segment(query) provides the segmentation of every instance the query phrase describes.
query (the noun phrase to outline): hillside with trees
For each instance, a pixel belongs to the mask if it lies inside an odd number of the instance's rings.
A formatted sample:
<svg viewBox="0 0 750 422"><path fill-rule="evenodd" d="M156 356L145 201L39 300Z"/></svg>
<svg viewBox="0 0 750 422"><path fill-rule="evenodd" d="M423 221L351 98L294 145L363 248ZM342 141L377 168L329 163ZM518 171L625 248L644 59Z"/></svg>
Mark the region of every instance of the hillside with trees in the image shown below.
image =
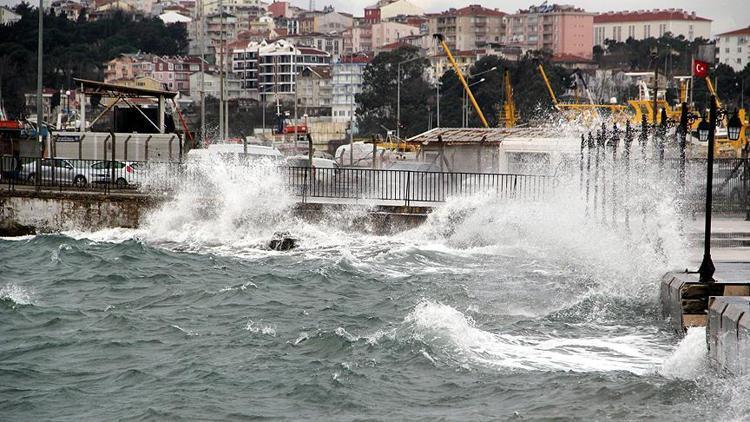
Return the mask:
<svg viewBox="0 0 750 422"><path fill-rule="evenodd" d="M187 31L183 25L165 25L157 18L137 18L121 13L93 21L80 20L76 22L68 20L65 16L57 16L52 12L44 15L43 79L45 88L68 89L73 87L73 77L102 80L105 63L123 53L134 53L140 51L162 55L184 54L187 50ZM2 86L2 95L6 109L11 116L21 116L24 112L24 93L34 91L36 87L38 19L37 9L26 3L21 3L14 9L22 18L12 25L0 25L0 82Z"/></svg>

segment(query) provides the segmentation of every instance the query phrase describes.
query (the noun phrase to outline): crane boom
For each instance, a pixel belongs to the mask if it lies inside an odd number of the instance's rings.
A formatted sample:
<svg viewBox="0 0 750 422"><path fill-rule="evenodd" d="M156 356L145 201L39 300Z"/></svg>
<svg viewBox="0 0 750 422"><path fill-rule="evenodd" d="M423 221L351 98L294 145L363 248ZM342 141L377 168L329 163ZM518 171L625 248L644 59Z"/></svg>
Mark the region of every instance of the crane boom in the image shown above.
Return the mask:
<svg viewBox="0 0 750 422"><path fill-rule="evenodd" d="M538 69L544 81L551 98L553 104L556 109L558 108L558 102L556 97L554 93L548 78L546 74L542 65L543 64L539 64Z"/></svg>
<svg viewBox="0 0 750 422"><path fill-rule="evenodd" d="M505 69L503 73L503 85L505 93L505 101L503 106L504 110L505 118L505 126L508 128L515 127L516 123L516 110L515 103L513 97L513 92L511 83L510 78L510 74L509 70Z"/></svg>
<svg viewBox="0 0 750 422"><path fill-rule="evenodd" d="M481 109L476 101L470 88L448 47L442 34L437 33L433 35L439 42L458 77L472 105L485 128L489 128L489 125Z"/></svg>
<svg viewBox="0 0 750 422"><path fill-rule="evenodd" d="M717 107L721 108L721 103L712 83L709 77L707 75L705 78L709 92L716 98Z"/></svg>

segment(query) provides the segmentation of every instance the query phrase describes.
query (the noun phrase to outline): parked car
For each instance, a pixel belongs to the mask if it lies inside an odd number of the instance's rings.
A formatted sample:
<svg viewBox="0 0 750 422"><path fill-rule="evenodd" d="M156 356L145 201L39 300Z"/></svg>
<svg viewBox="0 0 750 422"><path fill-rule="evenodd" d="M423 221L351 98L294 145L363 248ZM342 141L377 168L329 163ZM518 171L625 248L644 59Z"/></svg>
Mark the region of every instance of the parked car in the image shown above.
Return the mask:
<svg viewBox="0 0 750 422"><path fill-rule="evenodd" d="M114 175L115 185L122 188L131 185L137 185L139 181L138 175L142 172L139 163L118 161L98 161L91 165L92 172L91 179L91 183L110 183L112 176L112 171L114 167Z"/></svg>
<svg viewBox="0 0 750 422"><path fill-rule="evenodd" d="M91 173L91 162L86 161L62 159L42 159L39 167L41 180L43 182L50 182L54 180L55 183L70 184L77 186L86 186L89 181ZM30 163L23 165L20 174L21 180L27 180L32 182L36 180L37 164L37 160Z"/></svg>
<svg viewBox="0 0 750 422"><path fill-rule="evenodd" d="M336 161L324 158L313 157L312 166L313 169L312 174L317 182L323 182L331 179L337 176L340 172L340 166ZM309 157L302 155L296 155L294 156L287 157L286 161L287 167L298 168L305 168L309 166Z"/></svg>

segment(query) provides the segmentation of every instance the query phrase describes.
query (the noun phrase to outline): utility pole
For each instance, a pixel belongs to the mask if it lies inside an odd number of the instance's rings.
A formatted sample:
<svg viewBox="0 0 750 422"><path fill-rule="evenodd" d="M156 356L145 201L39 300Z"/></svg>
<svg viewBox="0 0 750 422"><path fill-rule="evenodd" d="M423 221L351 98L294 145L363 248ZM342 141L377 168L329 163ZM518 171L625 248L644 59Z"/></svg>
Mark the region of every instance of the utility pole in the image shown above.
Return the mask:
<svg viewBox="0 0 750 422"><path fill-rule="evenodd" d="M219 137L222 141L224 137L224 55L223 51L224 45L224 21L223 0L219 0L220 26L219 55L219 97Z"/></svg>
<svg viewBox="0 0 750 422"><path fill-rule="evenodd" d="M43 76L42 78L43 68L43 15L44 13L43 0L39 0L38 17L38 32L37 73L36 113L37 115L37 137L39 153L37 162L36 163L36 184L38 188L41 180L41 161L43 153L42 121L43 121L42 92Z"/></svg>
<svg viewBox="0 0 750 422"><path fill-rule="evenodd" d="M204 0L200 0L200 7L197 12L200 14L199 21L200 25L199 34L199 44L201 60L200 87L200 100L201 104L200 108L201 122L201 143L205 146L206 133L205 110L205 20L205 15Z"/></svg>
<svg viewBox="0 0 750 422"><path fill-rule="evenodd" d="M350 166L353 166L353 126L354 104L354 89L353 85L350 85L351 91L352 91L351 96L352 96L350 104L350 113L349 136ZM373 155L373 161L375 158Z"/></svg>

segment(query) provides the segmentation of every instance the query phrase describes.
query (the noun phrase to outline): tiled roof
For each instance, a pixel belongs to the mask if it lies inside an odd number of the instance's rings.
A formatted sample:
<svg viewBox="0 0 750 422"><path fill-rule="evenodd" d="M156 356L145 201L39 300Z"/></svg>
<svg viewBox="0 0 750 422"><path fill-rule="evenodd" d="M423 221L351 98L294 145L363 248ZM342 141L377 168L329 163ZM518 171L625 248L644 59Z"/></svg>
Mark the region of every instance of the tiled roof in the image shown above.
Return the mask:
<svg viewBox="0 0 750 422"><path fill-rule="evenodd" d="M748 27L728 32L724 33L718 34L718 36L722 36L743 35L750 35L750 26L748 26Z"/></svg>
<svg viewBox="0 0 750 422"><path fill-rule="evenodd" d="M471 5L458 9L452 8L443 12L434 14L427 14L427 16L496 16L501 17L507 15L507 13L500 11L496 9L492 9L486 8L480 5Z"/></svg>
<svg viewBox="0 0 750 422"><path fill-rule="evenodd" d="M710 22L711 20L706 18L700 17L681 9L656 9L648 11L641 10L637 11L607 12L594 16L594 24L603 23L629 22L644 21L658 21L669 20L692 21L706 21Z"/></svg>

